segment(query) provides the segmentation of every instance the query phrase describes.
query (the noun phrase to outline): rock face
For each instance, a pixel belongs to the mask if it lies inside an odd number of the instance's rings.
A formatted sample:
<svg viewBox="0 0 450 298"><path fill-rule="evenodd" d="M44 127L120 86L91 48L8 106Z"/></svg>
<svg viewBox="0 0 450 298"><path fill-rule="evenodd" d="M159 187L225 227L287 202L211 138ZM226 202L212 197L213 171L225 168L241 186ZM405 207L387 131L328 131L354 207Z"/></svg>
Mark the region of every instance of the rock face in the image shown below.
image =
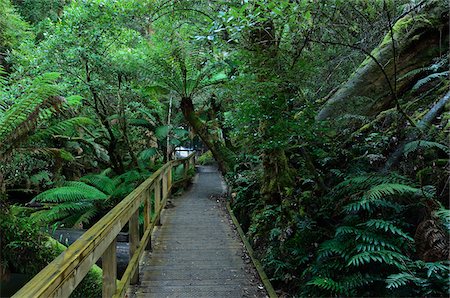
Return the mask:
<svg viewBox="0 0 450 298"><path fill-rule="evenodd" d="M398 20L393 27L394 37L397 56L396 60L397 68L397 84L397 94L401 95L410 88L415 79L414 76L403 76L413 70L430 65L433 59L447 52L449 39L449 25L448 4L441 0L429 0L417 13L412 12ZM335 91L317 116L318 120L334 117L349 113L353 114L374 115L387 108L394 106L390 88L385 76L377 63L368 56L352 75L347 82ZM394 80L394 64L391 35L388 33L378 47L374 49L371 53L382 66L392 85Z"/></svg>

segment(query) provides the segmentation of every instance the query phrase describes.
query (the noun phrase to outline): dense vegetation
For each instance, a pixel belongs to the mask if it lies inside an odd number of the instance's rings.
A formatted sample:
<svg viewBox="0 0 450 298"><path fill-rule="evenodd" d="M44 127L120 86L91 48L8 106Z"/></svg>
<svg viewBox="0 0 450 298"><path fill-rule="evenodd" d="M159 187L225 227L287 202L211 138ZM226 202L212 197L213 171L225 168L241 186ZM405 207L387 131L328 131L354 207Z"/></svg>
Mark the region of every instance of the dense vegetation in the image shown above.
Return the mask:
<svg viewBox="0 0 450 298"><path fill-rule="evenodd" d="M83 0L0 0L0 145L1 279L6 279L10 272L37 273L59 250L42 231L59 227L89 227L169 158L175 147L199 138L210 151L199 160L208 164L213 156L231 188L231 204L274 285L285 296L410 296L432 297L449 295L449 173L450 86L449 79L449 5L439 0L378 0L374 1L308 0L201 1ZM79 295L94 296L99 287L93 287Z"/></svg>

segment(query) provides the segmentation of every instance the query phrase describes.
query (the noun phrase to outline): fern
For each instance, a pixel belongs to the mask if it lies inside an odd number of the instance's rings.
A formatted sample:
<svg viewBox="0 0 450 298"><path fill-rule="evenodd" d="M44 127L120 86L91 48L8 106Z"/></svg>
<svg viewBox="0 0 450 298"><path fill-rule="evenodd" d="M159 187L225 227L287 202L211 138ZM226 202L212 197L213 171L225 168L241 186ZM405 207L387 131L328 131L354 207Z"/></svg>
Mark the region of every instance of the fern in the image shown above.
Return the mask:
<svg viewBox="0 0 450 298"><path fill-rule="evenodd" d="M413 194L419 192L419 189L402 184L397 184L388 183L384 184L381 184L373 187L366 192L365 197L369 200L378 200L388 196L397 195Z"/></svg>
<svg viewBox="0 0 450 298"><path fill-rule="evenodd" d="M70 202L84 201L86 200L91 201L102 200L106 200L109 196L96 188L82 182L67 182L64 186L48 190L36 196L32 201L43 202L53 202L51 203Z"/></svg>
<svg viewBox="0 0 450 298"><path fill-rule="evenodd" d="M449 147L445 145L435 142L428 141L422 140L418 140L407 143L404 147L403 150L403 154L406 156L412 152L414 152L420 149L424 149L435 148L439 149L447 153L449 152Z"/></svg>
<svg viewBox="0 0 450 298"><path fill-rule="evenodd" d="M86 125L93 125L94 123L92 119L85 117L76 117L65 120L47 128L40 131L34 134L29 140L34 141L40 140L54 136L60 134L69 135L74 133L76 128Z"/></svg>
<svg viewBox="0 0 450 298"><path fill-rule="evenodd" d="M109 195L112 195L115 190L117 186L117 185L114 180L105 175L101 174L92 174L90 175L86 175L80 178L80 182L81 181L94 187Z"/></svg>
<svg viewBox="0 0 450 298"><path fill-rule="evenodd" d="M450 210L445 208L441 206L439 209L433 212L433 215L438 218L445 227L446 227L448 233L449 231L450 233Z"/></svg>
<svg viewBox="0 0 450 298"><path fill-rule="evenodd" d="M433 73L423 78L416 82L416 83L412 88L413 91L415 91L419 89L423 86L436 79L442 79L447 78L450 72L448 71L442 71L444 72L434 73Z"/></svg>
<svg viewBox="0 0 450 298"><path fill-rule="evenodd" d="M388 232L388 231L395 236L395 235L400 236L411 241L413 241L413 240L409 235L405 233L399 228L391 221L388 221L380 219L372 219L358 225L363 226L365 226L369 228L373 228Z"/></svg>
<svg viewBox="0 0 450 298"><path fill-rule="evenodd" d="M388 276L386 280L386 287L389 289L395 289L400 287L405 286L411 282L417 282L418 278L409 273L403 272L404 273L393 274Z"/></svg>

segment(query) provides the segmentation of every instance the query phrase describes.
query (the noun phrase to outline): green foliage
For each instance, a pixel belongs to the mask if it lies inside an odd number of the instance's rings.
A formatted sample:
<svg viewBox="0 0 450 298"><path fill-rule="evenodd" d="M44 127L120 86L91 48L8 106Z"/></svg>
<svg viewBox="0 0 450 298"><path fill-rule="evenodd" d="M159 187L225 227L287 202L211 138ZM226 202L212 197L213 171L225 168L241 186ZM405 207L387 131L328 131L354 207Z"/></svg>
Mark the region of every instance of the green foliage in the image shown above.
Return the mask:
<svg viewBox="0 0 450 298"><path fill-rule="evenodd" d="M197 158L197 163L201 165L205 165L212 164L214 161L214 159L212 155L211 151L207 151Z"/></svg>
<svg viewBox="0 0 450 298"><path fill-rule="evenodd" d="M35 274L43 268L43 265L51 261L52 253L52 247L45 246L47 237L40 231L40 227L26 216L24 209L16 206L6 207L2 207L0 214L0 240L2 244L2 259L1 266L2 270L30 274Z"/></svg>
<svg viewBox="0 0 450 298"><path fill-rule="evenodd" d="M50 189L39 194L32 200L43 204L49 208L35 212L32 216L35 221L47 224L58 223L65 226L71 227L86 224L91 224L93 219L98 217L104 214L118 202L134 189L137 185L150 175L150 173L144 173L134 170L111 178L104 174L89 174L80 178L80 181L73 181L65 182L62 186Z"/></svg>
<svg viewBox="0 0 450 298"><path fill-rule="evenodd" d="M406 144L403 149L403 153L405 156L420 149L424 149L435 148L439 149L445 152L449 152L449 147L445 145L435 142L428 141L422 140L416 140L418 141L413 141Z"/></svg>
<svg viewBox="0 0 450 298"><path fill-rule="evenodd" d="M7 142L14 143L21 139L26 134L35 127L37 121L40 120L40 117L44 117L45 109L51 108L53 104L57 106L58 102L54 98L58 91L55 81L60 75L56 73L47 73L35 79L25 91L22 97L16 100L12 106L0 115L0 139L3 144Z"/></svg>

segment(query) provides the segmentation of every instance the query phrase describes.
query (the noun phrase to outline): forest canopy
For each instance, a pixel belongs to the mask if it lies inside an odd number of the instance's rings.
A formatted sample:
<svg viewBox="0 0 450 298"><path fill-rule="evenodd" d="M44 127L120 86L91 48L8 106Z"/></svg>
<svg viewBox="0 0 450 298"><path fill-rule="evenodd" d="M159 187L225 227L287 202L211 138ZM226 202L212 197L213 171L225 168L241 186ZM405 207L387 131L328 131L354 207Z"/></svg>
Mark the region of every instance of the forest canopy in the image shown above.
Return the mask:
<svg viewBox="0 0 450 298"><path fill-rule="evenodd" d="M1 281L13 273L36 274L62 249L48 239L48 230L60 228L89 228L149 176L171 158L178 146L207 148L200 161L216 163L230 187L230 203L278 294L284 297L378 296L449 297L449 280L450 85L449 58L449 5L442 0L323 0L181 1L159 0L0 0L0 175ZM99 293L95 272L91 274L94 287L82 287L77 295L94 297Z"/></svg>

